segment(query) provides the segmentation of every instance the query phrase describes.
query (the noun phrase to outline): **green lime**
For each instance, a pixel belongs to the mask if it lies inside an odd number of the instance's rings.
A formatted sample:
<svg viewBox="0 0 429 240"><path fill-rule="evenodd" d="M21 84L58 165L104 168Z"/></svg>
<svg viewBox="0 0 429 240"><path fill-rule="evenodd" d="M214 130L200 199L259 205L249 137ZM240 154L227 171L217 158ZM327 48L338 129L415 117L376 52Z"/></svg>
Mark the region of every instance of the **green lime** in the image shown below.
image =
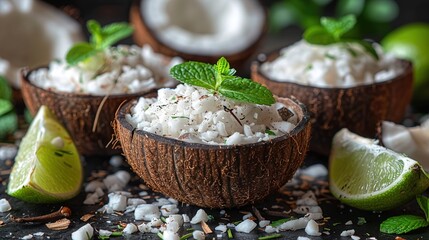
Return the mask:
<svg viewBox="0 0 429 240"><path fill-rule="evenodd" d="M429 23L413 23L401 26L385 36L381 42L382 45L385 51L393 53L396 57L410 60L413 64L413 68L415 77L414 86L414 96L416 101L425 101L429 100L429 41Z"/></svg>
<svg viewBox="0 0 429 240"><path fill-rule="evenodd" d="M334 196L344 203L357 208L367 210L386 210L398 207L410 201L423 192L429 187L429 179L419 163L405 156L378 145L375 140L364 138L351 132L346 129L343 129L334 136L329 165L330 181L330 190Z"/></svg>
<svg viewBox="0 0 429 240"><path fill-rule="evenodd" d="M20 145L10 177L7 191L9 195L25 201L36 203L50 203L63 201L71 198L75 196L79 193L83 178L82 166L78 152L71 138L66 130L57 120L47 107L42 106L30 126Z"/></svg>

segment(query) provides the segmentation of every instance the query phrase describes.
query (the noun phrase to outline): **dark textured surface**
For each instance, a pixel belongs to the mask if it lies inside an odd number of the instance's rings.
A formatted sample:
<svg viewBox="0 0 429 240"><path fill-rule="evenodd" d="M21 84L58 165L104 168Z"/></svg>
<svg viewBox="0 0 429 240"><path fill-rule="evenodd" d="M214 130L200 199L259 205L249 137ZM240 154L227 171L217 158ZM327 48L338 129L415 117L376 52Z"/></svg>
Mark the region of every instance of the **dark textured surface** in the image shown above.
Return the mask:
<svg viewBox="0 0 429 240"><path fill-rule="evenodd" d="M317 197L327 221L318 221L322 224L321 229L328 228L330 235L324 234L320 237L309 237L314 240L325 239L352 239L348 237L339 237L342 230L355 229L356 235L364 239L372 236L380 240L393 240L396 235L383 234L378 231L379 224L389 216L404 214L415 214L423 216L422 212L418 210L417 204L413 202L401 208L384 212L372 212L359 210L342 205L328 193L323 193L327 186L326 178L319 178L306 182L310 184L302 184L298 182L294 185L286 187L281 191L273 194L259 203L254 204L265 219L276 220L282 218L268 214L264 209L275 211L286 211L290 209L289 203L295 198L290 196L290 191L310 189L321 194ZM95 212L102 205L94 205L90 206L82 204L86 194L82 191L77 197L61 204L49 205L39 205L26 203L8 196L5 192L8 176L5 171L11 168L3 161L0 166L0 170L2 182L0 186L0 198L6 198L12 205L12 211L5 213L0 213L0 221L5 221L0 227L0 239L19 239L29 234L33 234L37 232L44 232L44 238L33 238L37 239L71 239L71 233L85 224L80 218L85 214ZM58 210L62 206L68 206L72 209L71 224L67 230L56 231L50 230L42 224L30 224L14 223L10 221L9 216L34 216L48 213ZM117 230L117 224L133 222L138 224L142 221L135 221L132 212L122 216L115 214L97 214L88 221L96 230L103 229ZM227 223L242 220L244 213L253 211L250 205L239 208L226 209L226 213L229 215L228 220L222 218L219 209L204 208L209 213L216 219L209 223L212 229L220 222ZM88 158L84 161L87 179L91 177L91 173L103 171L111 173L119 169L131 169L127 165L117 168L108 165L108 158ZM250 234L233 232L235 239L242 240L256 239L267 234L256 228ZM429 230L421 229L410 234L400 235L408 240L429 238ZM303 166L304 168L315 163L326 163L326 158L311 153L306 159ZM143 183L136 175L132 173L132 181L126 189L135 194L142 190L137 187ZM160 239L153 234L136 233L127 237L111 238L114 239ZM299 236L307 236L303 230L282 232L282 239L294 240ZM192 217L200 207L180 204L180 213L186 213ZM358 217L364 217L367 222L362 225L357 225ZM155 198L162 196L149 190L149 195ZM353 221L353 225L344 225L349 220ZM217 234L211 234L206 239L212 239ZM200 225L191 225L196 229L200 229ZM221 239L228 239L225 233ZM102 202L107 203L106 195ZM298 217L303 215L290 214Z"/></svg>

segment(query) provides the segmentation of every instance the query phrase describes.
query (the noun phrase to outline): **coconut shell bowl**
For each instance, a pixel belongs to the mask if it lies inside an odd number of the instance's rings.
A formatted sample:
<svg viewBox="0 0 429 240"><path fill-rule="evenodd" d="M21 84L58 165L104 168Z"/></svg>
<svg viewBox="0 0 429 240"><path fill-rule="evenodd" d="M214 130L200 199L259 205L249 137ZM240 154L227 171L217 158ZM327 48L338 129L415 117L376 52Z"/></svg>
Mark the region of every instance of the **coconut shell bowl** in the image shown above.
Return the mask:
<svg viewBox="0 0 429 240"><path fill-rule="evenodd" d="M214 63L222 56L228 59L231 65L236 67L243 66L246 61L254 54L266 33L267 29L267 14L262 4L258 1L251 0L261 12L263 17L259 23L252 26L252 30L258 30L257 38L246 36L249 31L243 31L244 36L240 36L244 39L249 39L244 48L235 51L221 52L220 45L211 47L218 50L214 53L206 53L203 51L191 51L185 50L162 41L158 35L156 30L152 28L145 19L146 19L142 12L142 5L149 0L133 0L130 10L130 21L133 25L135 30L133 36L134 42L140 46L147 44L151 46L155 51L171 57L178 56L186 60ZM179 24L184 21L186 22L185 26L177 26L182 29L187 28L200 28L209 21L209 25L214 26L218 24L212 20L206 19L204 20L196 18L189 22L184 19L190 19L186 14L180 13L180 15L184 16L183 19L172 18L167 20ZM189 2L183 1L181 5L185 4L186 8L196 7L192 12L202 15L215 15L204 12L212 9L199 9L200 5L190 1ZM255 13L248 13L246 17L250 18ZM213 37L209 34L203 35L207 38ZM229 24L239 24L240 21L236 21ZM217 26L218 29L222 29L225 31L224 27ZM224 16L218 16L219 20ZM158 5L151 8L158 8ZM187 45L196 45L196 43L190 44ZM169 1L174 4L174 0ZM200 34L197 30L196 34ZM181 40L177 38L176 41ZM181 7L183 10L184 6Z"/></svg>
<svg viewBox="0 0 429 240"><path fill-rule="evenodd" d="M136 98L148 93L145 92L130 94L103 96L50 91L39 87L30 82L28 78L32 71L23 70L21 76L22 87L21 88L23 99L31 114L34 116L42 105L46 105L57 117L68 131L73 139L80 154L88 156L120 154L121 151L118 145L112 140L113 132L112 123L117 109L124 101Z"/></svg>
<svg viewBox="0 0 429 240"><path fill-rule="evenodd" d="M273 80L266 76L260 69L261 64L266 61L274 61L279 55L277 51L266 56L264 61L258 60L252 63L251 70L251 76L253 80L265 85L276 95L283 97L288 97L293 96L307 106L311 115L312 123L312 135L310 145L310 150L323 155L328 155L330 151L332 139L336 132L343 128L347 128L353 132L363 136L372 138L376 136L378 124L384 120L395 122L400 122L403 118L412 96L413 73L411 63L404 60L400 60L404 70L401 74L396 77L389 80L368 85L362 85L353 87L343 88L316 87L290 82Z"/></svg>
<svg viewBox="0 0 429 240"><path fill-rule="evenodd" d="M304 105L294 100L284 98L280 99L286 106L291 107L298 116L299 122L290 134L280 136L269 141L250 144L236 145L213 145L187 142L135 129L126 119L126 115L130 113L130 109L136 104L132 100L119 108L115 118L115 131L128 162L136 174L141 177L151 189L174 198L182 202L202 207L219 208L232 208L258 202L277 190L292 178L294 174L303 161L308 147L311 129L309 121L309 115Z"/></svg>

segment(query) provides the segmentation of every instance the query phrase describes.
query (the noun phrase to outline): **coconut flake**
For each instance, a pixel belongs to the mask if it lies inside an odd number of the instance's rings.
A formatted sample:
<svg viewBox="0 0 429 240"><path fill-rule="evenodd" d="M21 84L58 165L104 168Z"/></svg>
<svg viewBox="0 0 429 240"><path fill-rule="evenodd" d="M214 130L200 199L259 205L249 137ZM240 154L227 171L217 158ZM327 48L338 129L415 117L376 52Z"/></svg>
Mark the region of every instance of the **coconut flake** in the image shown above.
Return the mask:
<svg viewBox="0 0 429 240"><path fill-rule="evenodd" d="M351 236L355 234L355 230L353 229L349 230L346 230L341 232L340 236L344 237Z"/></svg>
<svg viewBox="0 0 429 240"><path fill-rule="evenodd" d="M215 227L216 232L217 231L220 231L224 233L227 231L227 226L223 224L221 224Z"/></svg>
<svg viewBox="0 0 429 240"><path fill-rule="evenodd" d="M71 236L72 240L88 240L92 238L93 236L94 230L92 226L88 223L81 227L77 230L73 232Z"/></svg>
<svg viewBox="0 0 429 240"><path fill-rule="evenodd" d="M180 240L180 238L178 234L178 233L171 231L167 231L169 230L163 232L163 240Z"/></svg>
<svg viewBox="0 0 429 240"><path fill-rule="evenodd" d="M319 236L322 234L319 231L319 227L317 223L313 220L310 220L307 224L305 228L306 235L307 234L311 236Z"/></svg>
<svg viewBox="0 0 429 240"><path fill-rule="evenodd" d="M243 221L235 227L235 230L238 232L250 233L257 225L253 220L247 219Z"/></svg>
<svg viewBox="0 0 429 240"><path fill-rule="evenodd" d="M98 232L99 236L104 237L108 237L113 234L112 233L112 232L108 230L101 229L100 228Z"/></svg>
<svg viewBox="0 0 429 240"><path fill-rule="evenodd" d="M126 209L127 203L127 197L121 194L115 193L111 193L107 196L109 197L108 207L115 211L123 211Z"/></svg>
<svg viewBox="0 0 429 240"><path fill-rule="evenodd" d="M202 222L200 221L207 222L208 220L208 216L206 212L202 209L199 209L195 215L191 220L190 223L192 224L196 224Z"/></svg>
<svg viewBox="0 0 429 240"><path fill-rule="evenodd" d="M192 234L194 239L197 240L204 240L205 238L206 237L204 232L199 230L194 230Z"/></svg>
<svg viewBox="0 0 429 240"><path fill-rule="evenodd" d="M0 199L0 211L1 213L10 211L12 208L9 202L5 198L1 198L3 199Z"/></svg>
<svg viewBox="0 0 429 240"><path fill-rule="evenodd" d="M301 174L316 178L321 177L325 177L328 175L328 171L326 167L322 164L315 164L301 170Z"/></svg>
<svg viewBox="0 0 429 240"><path fill-rule="evenodd" d="M135 221L136 220L141 220L150 221L154 218L155 218L159 219L161 214L157 206L152 204L140 204L142 205L138 205L134 212Z"/></svg>
<svg viewBox="0 0 429 240"><path fill-rule="evenodd" d="M128 235L132 234L138 231L138 229L136 225L132 223L128 223L124 229L123 230L123 234Z"/></svg>

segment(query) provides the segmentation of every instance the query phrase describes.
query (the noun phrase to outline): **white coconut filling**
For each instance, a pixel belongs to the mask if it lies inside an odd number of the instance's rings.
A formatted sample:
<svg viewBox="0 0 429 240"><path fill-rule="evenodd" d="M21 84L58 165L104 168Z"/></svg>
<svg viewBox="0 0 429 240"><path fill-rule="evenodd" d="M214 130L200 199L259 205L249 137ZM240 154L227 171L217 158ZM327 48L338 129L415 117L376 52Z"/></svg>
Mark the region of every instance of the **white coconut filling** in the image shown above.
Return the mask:
<svg viewBox="0 0 429 240"><path fill-rule="evenodd" d="M268 140L290 132L295 127L297 119L295 116L288 119L288 121L284 121L280 115L278 110L287 107L279 102L270 106L251 104L233 101L221 96L212 94L207 89L180 84L174 89L165 88L158 90L158 98L140 98L136 105L131 109L131 114L127 114L126 118L135 128L156 134L168 137L175 138L190 142L214 144L223 144L230 145L252 143Z"/></svg>
<svg viewBox="0 0 429 240"><path fill-rule="evenodd" d="M181 58L174 58L170 61L167 61L164 56L153 52L149 45L142 48L137 46L119 45L120 46L110 48L90 59L73 66L69 65L63 61L52 61L48 68L41 68L32 72L29 77L30 81L37 86L45 89L54 91L96 95L137 93L147 91L155 88L172 86L176 82L169 75L169 71L171 67L182 62Z"/></svg>
<svg viewBox="0 0 429 240"><path fill-rule="evenodd" d="M33 68L43 64L48 64L52 59L64 57L68 49L76 42L83 41L84 37L79 24L64 13L41 1L25 0L18 1L14 0L0 0L0 7L0 38L6 47L0 48L0 75L4 75L13 86L18 87L19 85L20 68L25 67Z"/></svg>
<svg viewBox="0 0 429 240"><path fill-rule="evenodd" d="M219 0L215 1L209 0L147 0L142 1L141 10L144 21L147 25L161 42L175 49L189 53L203 55L220 55L236 53L244 49L257 40L260 34L263 30L264 18L264 12L256 0Z"/></svg>
<svg viewBox="0 0 429 240"><path fill-rule="evenodd" d="M131 109L131 114L127 114L126 118L135 128L167 137L176 138L186 141L191 142L214 144L224 144L228 145L252 143L268 140L288 133L295 128L297 117L290 117L287 122L283 120L278 110L287 107L279 102L270 106L243 103L231 100L219 95L214 95L207 90L202 88L179 84L175 89L168 89L166 88L158 90L158 98L140 98L136 105Z"/></svg>
<svg viewBox="0 0 429 240"><path fill-rule="evenodd" d="M261 71L270 78L277 81L294 82L301 84L322 87L349 87L366 84L370 84L389 80L401 74L404 70L399 61L390 54L384 54L380 46L376 44L373 44L380 58L378 61L374 58L359 45L355 44L349 44L351 51L342 44L335 44L324 46L310 44L303 40L281 50L280 56L271 62L266 62L261 65Z"/></svg>

